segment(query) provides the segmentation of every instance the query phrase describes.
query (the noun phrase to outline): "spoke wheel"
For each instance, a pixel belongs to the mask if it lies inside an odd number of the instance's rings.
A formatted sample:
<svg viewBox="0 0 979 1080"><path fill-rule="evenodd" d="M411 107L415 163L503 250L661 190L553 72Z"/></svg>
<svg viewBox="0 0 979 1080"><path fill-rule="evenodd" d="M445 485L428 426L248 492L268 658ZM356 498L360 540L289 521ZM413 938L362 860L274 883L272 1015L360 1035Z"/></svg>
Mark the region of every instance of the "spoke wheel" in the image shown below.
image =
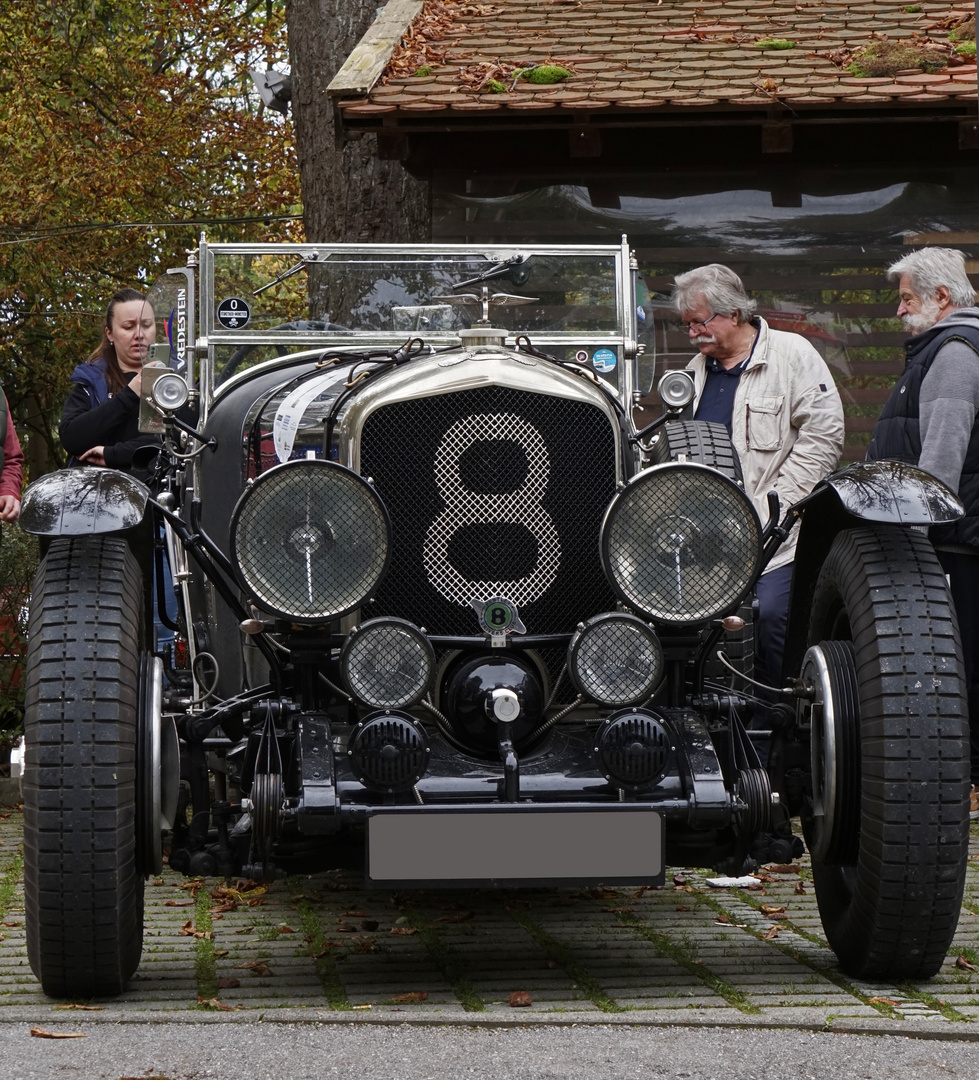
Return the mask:
<svg viewBox="0 0 979 1080"><path fill-rule="evenodd" d="M34 581L28 636L25 717L26 754L24 783L25 922L29 963L47 995L59 997L96 997L119 994L139 963L143 928L143 888L136 852L137 718L140 696L139 644L144 638L141 571L126 542L109 536L53 540Z"/></svg>
<svg viewBox="0 0 979 1080"><path fill-rule="evenodd" d="M812 726L813 795L802 819L811 854L817 901L827 938L845 972L866 979L928 978L940 969L957 925L967 866L969 765L967 719L956 623L941 568L927 538L897 528L851 529L837 536L817 580L808 636L816 645L807 652L803 674L814 695L802 711Z"/></svg>

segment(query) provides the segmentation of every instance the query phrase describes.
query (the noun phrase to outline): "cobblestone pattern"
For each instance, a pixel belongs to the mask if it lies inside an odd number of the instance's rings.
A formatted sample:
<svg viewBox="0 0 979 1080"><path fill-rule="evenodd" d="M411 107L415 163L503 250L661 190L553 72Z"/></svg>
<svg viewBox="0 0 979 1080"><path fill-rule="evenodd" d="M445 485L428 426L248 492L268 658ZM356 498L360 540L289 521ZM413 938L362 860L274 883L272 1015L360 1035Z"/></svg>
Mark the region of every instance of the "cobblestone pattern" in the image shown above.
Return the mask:
<svg viewBox="0 0 979 1080"><path fill-rule="evenodd" d="M748 1024L943 1033L955 1038L979 1037L979 827L975 828L964 905L954 945L940 974L929 982L896 986L858 983L842 974L824 940L806 860L790 868L765 868L753 890L709 888L703 871L670 870L666 888L402 893L366 890L358 873L346 870L276 882L266 889L245 883L232 892L218 879L190 881L169 871L146 884L146 932L141 965L124 996L108 1001L100 1015L73 1013L43 995L28 966L25 948L20 813L0 812L0 1020L99 1020L245 1018L407 1022L586 1022ZM510 1002L515 991L529 995L530 1003L518 1007Z"/></svg>

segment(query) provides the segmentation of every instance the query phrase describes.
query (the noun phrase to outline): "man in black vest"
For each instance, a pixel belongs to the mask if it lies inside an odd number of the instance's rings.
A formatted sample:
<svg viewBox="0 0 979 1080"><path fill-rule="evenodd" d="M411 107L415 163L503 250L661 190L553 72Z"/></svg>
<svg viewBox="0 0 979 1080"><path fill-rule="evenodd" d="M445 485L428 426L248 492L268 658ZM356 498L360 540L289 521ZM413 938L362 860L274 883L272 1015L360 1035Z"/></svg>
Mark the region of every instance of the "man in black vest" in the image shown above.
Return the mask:
<svg viewBox="0 0 979 1080"><path fill-rule="evenodd" d="M868 448L867 460L894 459L920 466L958 493L967 515L956 524L932 527L930 537L949 580L959 623L964 656L970 720L972 787L969 816L979 818L979 313L962 252L932 247L909 254L889 267L888 278L900 281L898 314L911 337L906 343L906 367L884 407Z"/></svg>

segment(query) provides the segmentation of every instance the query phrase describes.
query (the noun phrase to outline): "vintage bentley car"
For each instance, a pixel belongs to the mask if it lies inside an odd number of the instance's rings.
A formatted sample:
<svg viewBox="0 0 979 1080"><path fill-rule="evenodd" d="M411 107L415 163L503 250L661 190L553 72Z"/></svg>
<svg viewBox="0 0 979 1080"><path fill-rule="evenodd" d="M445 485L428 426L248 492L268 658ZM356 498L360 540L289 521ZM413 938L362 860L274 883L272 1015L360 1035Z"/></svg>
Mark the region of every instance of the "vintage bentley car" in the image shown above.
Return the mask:
<svg viewBox="0 0 979 1080"><path fill-rule="evenodd" d="M742 870L758 837L774 836L778 858L792 857L789 815L801 815L826 932L844 970L868 978L928 977L940 967L956 926L967 857L968 756L958 634L944 579L923 527L961 514L955 496L921 471L886 463L842 468L797 507L753 506L725 430L689 420L690 378L672 371L660 383L661 408L636 412L650 360L637 345L637 270L624 238L621 246L501 247L207 244L149 291L157 328L143 380L142 420L161 440L134 475L86 466L43 476L26 493L21 522L43 542L29 629L24 787L27 933L30 962L48 995L109 995L121 991L141 957L143 879L168 864L185 874L263 876L330 865L340 848L362 843L366 882L381 888L661 884L668 863ZM800 529L785 670L779 686L765 690L751 680L751 598L755 581L791 527Z"/></svg>

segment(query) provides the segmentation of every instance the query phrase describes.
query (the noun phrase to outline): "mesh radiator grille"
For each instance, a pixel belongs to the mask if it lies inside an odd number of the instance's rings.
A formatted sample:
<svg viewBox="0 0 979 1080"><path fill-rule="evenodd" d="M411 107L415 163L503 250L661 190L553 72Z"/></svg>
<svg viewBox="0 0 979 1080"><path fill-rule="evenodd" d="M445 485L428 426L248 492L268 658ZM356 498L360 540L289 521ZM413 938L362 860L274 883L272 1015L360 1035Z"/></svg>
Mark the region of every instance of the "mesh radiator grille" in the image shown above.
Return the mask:
<svg viewBox="0 0 979 1080"><path fill-rule="evenodd" d="M365 606L363 616L399 615L436 634L474 635L480 632L470 601L502 596L517 604L529 634L570 632L582 618L613 608L615 601L602 570L599 555L599 525L615 490L615 439L607 417L596 406L494 386L394 404L372 413L361 435L361 473L371 477L391 516L394 540L389 571L373 602Z"/></svg>

